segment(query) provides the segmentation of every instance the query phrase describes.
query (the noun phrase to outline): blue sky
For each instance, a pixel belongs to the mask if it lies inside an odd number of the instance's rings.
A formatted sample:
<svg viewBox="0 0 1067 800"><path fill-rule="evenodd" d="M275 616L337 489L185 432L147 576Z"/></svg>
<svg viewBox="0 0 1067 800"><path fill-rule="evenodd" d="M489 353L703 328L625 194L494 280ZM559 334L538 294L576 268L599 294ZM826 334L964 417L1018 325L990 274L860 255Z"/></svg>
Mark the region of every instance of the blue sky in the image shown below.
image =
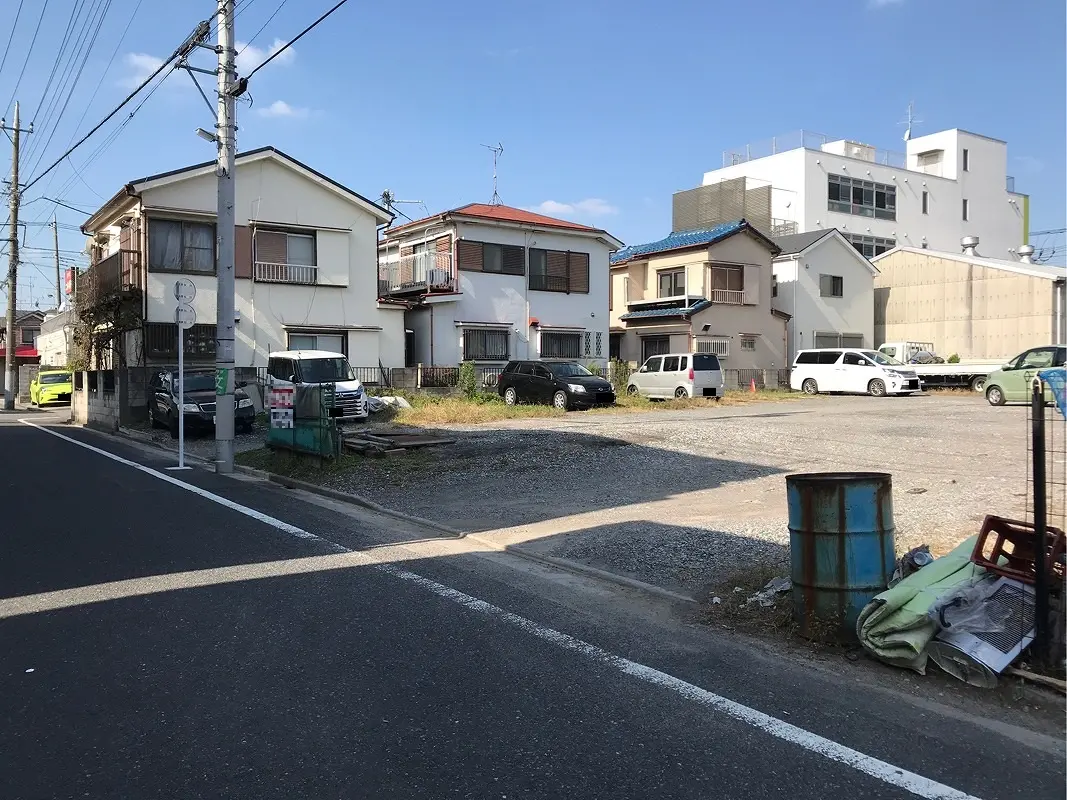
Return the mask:
<svg viewBox="0 0 1067 800"><path fill-rule="evenodd" d="M671 192L699 185L703 172L721 165L722 151L801 129L903 150L901 121L910 100L916 103L917 135L956 126L1009 141L1009 166L1018 190L1031 194L1032 230L1065 226L1065 16L1063 4L1039 0L845 0L753 2L733 5L691 1L545 0L535 5L500 2L382 4L352 0L252 80L252 105L239 105L240 149L272 144L371 198L389 188L399 199L423 200L431 212L491 198L492 154L481 145L503 142L499 189L503 202L602 226L626 242L648 241L670 232ZM36 132L25 139L22 182L33 179L108 111L215 7L211 0L50 0L33 49L27 51L44 0L24 0L14 40L0 67L0 104L7 101L25 64L18 92L25 124L34 119ZM51 231L40 225L55 209L42 195L92 210L130 179L213 158L213 147L192 134L214 122L185 72L172 74L102 151L127 114L125 110L71 157L78 171L66 162L25 194L30 248L51 246ZM288 0L241 57L243 72L333 4L331 0ZM69 20L80 6L79 32L91 9L109 9L76 84L74 78L85 50L63 58L42 108L40 102ZM19 292L47 304L51 260L43 250L27 249ZM238 5L237 40L246 43L277 9L280 0L246 0ZM0 48L5 48L19 2L0 3ZM68 227L61 230L61 249L82 248L82 236ZM80 224L85 217L58 207L60 226ZM64 75L71 99L60 115L67 90L47 109ZM0 172L8 174L7 143L0 139ZM73 38L88 47L93 31ZM422 208L401 206L412 217Z"/></svg>

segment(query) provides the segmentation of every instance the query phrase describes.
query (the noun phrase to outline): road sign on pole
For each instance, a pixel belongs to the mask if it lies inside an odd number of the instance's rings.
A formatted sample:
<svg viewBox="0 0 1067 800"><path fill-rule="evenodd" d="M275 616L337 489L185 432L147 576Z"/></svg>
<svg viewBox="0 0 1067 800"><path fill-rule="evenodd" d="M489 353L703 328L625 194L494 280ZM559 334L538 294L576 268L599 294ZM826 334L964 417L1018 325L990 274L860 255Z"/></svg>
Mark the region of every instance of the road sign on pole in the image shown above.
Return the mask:
<svg viewBox="0 0 1067 800"><path fill-rule="evenodd" d="M179 454L178 466L167 469L187 470L184 461L184 414L185 410L184 395L184 331L196 324L196 310L189 304L195 299L196 293L195 285L188 278L181 278L175 281L173 292L177 303L174 313L174 318L177 329L178 381L178 394L177 403Z"/></svg>

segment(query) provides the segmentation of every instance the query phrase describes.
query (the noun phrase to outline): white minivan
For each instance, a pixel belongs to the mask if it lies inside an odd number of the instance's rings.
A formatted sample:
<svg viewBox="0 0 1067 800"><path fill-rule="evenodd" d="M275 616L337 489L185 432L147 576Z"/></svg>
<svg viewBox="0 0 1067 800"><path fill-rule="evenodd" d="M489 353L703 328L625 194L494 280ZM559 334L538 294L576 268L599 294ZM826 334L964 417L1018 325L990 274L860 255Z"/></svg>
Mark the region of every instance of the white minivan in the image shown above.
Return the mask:
<svg viewBox="0 0 1067 800"><path fill-rule="evenodd" d="M910 394L922 390L916 371L878 351L841 348L824 348L820 349L801 350L797 353L791 372L790 381L791 389L813 395L823 392L855 393L882 396L893 394Z"/></svg>
<svg viewBox="0 0 1067 800"><path fill-rule="evenodd" d="M314 350L294 350L269 353L267 387L290 387L296 384L313 385L335 384L334 416L343 421L360 421L368 419L369 405L363 386L356 376L346 357L342 353Z"/></svg>
<svg viewBox="0 0 1067 800"><path fill-rule="evenodd" d="M702 397L722 398L724 382L720 364L716 355L704 353L681 353L651 356L628 380L627 393L632 396L638 395L658 399Z"/></svg>

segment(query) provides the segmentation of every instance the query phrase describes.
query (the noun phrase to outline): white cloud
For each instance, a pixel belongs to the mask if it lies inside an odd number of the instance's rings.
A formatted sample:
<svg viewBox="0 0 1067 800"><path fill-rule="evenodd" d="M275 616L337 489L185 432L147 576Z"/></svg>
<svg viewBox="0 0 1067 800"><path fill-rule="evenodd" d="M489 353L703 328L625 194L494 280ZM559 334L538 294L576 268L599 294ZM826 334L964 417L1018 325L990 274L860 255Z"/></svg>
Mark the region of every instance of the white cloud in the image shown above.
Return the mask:
<svg viewBox="0 0 1067 800"><path fill-rule="evenodd" d="M874 9L879 9L895 5L898 5L904 2L904 0L868 0L868 7Z"/></svg>
<svg viewBox="0 0 1067 800"><path fill-rule="evenodd" d="M284 101L280 100L276 100L265 108L257 109L256 113L261 116L271 118L305 119L309 116L310 110L306 108L292 106Z"/></svg>
<svg viewBox="0 0 1067 800"><path fill-rule="evenodd" d="M597 217L614 215L620 210L603 199L595 198L588 198L572 203L565 203L552 200L547 200L529 210L538 213L557 216L568 215L587 217Z"/></svg>
<svg viewBox="0 0 1067 800"><path fill-rule="evenodd" d="M119 81L120 85L129 88L137 87L164 63L162 59L146 53L128 53L123 57L128 70L127 74Z"/></svg>
<svg viewBox="0 0 1067 800"><path fill-rule="evenodd" d="M267 58L281 50L286 43L284 40L276 38L267 50L240 41L234 42L238 53L236 61L238 74L243 76L247 75ZM289 48L282 53L272 62L272 66L277 65L287 65L292 64L295 58L295 48Z"/></svg>

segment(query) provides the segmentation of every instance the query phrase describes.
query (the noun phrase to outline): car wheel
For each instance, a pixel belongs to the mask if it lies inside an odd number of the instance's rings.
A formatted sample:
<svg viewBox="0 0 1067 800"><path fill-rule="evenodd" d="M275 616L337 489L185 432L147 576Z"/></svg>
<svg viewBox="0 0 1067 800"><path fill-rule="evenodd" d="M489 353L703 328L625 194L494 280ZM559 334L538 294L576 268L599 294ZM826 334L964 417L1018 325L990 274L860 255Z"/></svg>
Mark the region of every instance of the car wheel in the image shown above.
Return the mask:
<svg viewBox="0 0 1067 800"><path fill-rule="evenodd" d="M816 395L820 392L816 381L810 378L803 381L802 386L802 390L805 394L812 395Z"/></svg>
<svg viewBox="0 0 1067 800"><path fill-rule="evenodd" d="M553 398L553 405L556 409L567 411L569 404L568 397L565 391L559 390L554 393Z"/></svg>
<svg viewBox="0 0 1067 800"><path fill-rule="evenodd" d="M628 396L635 397L639 395L639 390L637 386L632 384L628 385L626 391Z"/></svg>
<svg viewBox="0 0 1067 800"><path fill-rule="evenodd" d="M1006 399L1001 388L995 385L988 388L985 393L987 401L991 406L1002 406L1006 404Z"/></svg>
<svg viewBox="0 0 1067 800"><path fill-rule="evenodd" d="M884 397L887 393L885 384L882 380L876 379L871 381L868 386L868 392L871 396L878 397Z"/></svg>
<svg viewBox="0 0 1067 800"><path fill-rule="evenodd" d="M685 387L677 387L673 396L677 399L687 399L689 396L688 392Z"/></svg>
<svg viewBox="0 0 1067 800"><path fill-rule="evenodd" d="M179 429L178 420L170 415L168 411L167 420L167 426L171 439L177 439L179 435Z"/></svg>
<svg viewBox="0 0 1067 800"><path fill-rule="evenodd" d="M506 405L513 406L517 404L518 400L517 393L514 387L508 387L504 393L504 401Z"/></svg>
<svg viewBox="0 0 1067 800"><path fill-rule="evenodd" d="M985 390L986 376L977 376L972 381L970 385L971 390L979 393Z"/></svg>

